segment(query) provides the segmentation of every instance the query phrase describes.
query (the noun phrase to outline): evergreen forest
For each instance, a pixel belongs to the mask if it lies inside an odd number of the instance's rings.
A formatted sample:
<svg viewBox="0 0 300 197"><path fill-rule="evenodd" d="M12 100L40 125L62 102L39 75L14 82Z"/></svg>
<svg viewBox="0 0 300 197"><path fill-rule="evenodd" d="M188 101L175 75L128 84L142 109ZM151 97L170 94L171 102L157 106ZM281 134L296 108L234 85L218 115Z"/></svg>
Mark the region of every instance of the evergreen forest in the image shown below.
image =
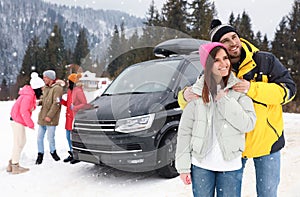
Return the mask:
<svg viewBox="0 0 300 197"><path fill-rule="evenodd" d="M27 46L20 71L19 72L15 84L10 84L4 78L1 84L0 100L8 100L15 99L19 88L28 83L30 79L30 73L34 71L41 75L44 70L51 69L56 70L58 78L65 79L70 72L74 72L73 67L68 67L65 65L79 65L84 70L89 70L97 74L97 76L104 76L114 79L123 69L132 64L156 58L153 53L154 46L163 41L175 38L194 38L198 39L209 40L210 21L217 17L217 11L214 3L209 0L195 0L191 1L181 0L166 0L161 10L157 9L153 0L149 7L144 20L144 24L141 28L137 28L129 33L126 27L126 21L115 25L112 29L110 40L107 48L94 49L89 48L89 44L86 35L86 28L81 28L78 34L74 50L68 49L61 33L61 27L57 23L53 28L52 32L45 43L41 44L39 39L39 35L35 35L30 41ZM252 29L251 17L245 11L237 15L231 13L228 17L228 21L221 21L235 27L239 33L240 37L244 38L249 41L262 51L267 51L272 53L288 68L298 88L300 84L299 70L300 66L300 0L295 0L287 16L283 16L276 29L273 40L269 40L266 34L259 31L255 33ZM283 107L285 112L300 112L300 98L297 94L293 101ZM92 56L91 52L96 50L104 54L104 58L99 59Z"/></svg>

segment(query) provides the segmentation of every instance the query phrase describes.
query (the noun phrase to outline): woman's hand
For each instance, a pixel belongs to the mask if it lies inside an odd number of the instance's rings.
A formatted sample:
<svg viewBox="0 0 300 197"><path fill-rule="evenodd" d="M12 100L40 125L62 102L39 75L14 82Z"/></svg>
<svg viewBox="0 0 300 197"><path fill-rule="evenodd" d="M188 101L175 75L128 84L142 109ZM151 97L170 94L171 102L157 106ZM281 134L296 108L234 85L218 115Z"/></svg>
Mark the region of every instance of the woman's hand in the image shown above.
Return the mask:
<svg viewBox="0 0 300 197"><path fill-rule="evenodd" d="M195 99L199 98L200 97L196 94L192 92L192 88L190 85L188 88L187 86L183 92L183 96L186 101L189 102Z"/></svg>
<svg viewBox="0 0 300 197"><path fill-rule="evenodd" d="M218 91L216 96L215 99L217 101L218 101L223 97L227 95L229 90L228 89L224 90L222 89Z"/></svg>
<svg viewBox="0 0 300 197"><path fill-rule="evenodd" d="M192 183L191 178L191 177L190 173L181 173L180 176L181 179L185 185L188 185Z"/></svg>

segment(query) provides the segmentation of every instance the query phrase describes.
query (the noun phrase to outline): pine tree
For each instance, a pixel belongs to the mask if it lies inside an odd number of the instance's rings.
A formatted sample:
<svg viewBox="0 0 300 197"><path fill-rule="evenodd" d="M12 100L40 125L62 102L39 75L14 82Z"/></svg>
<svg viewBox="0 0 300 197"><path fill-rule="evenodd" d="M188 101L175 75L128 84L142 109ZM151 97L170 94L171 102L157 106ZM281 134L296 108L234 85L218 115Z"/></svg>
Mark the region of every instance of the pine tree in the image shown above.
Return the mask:
<svg viewBox="0 0 300 197"><path fill-rule="evenodd" d="M215 8L214 3L211 3L207 0L194 0L190 5L191 11L192 9L192 14L190 15L189 20L191 25L190 30L190 35L194 38L209 40L210 22L211 24L212 19L216 16L216 12Z"/></svg>
<svg viewBox="0 0 300 197"><path fill-rule="evenodd" d="M289 44L286 49L287 57L287 64L292 71L292 75L295 77L299 78L300 62L300 1L296 0L288 17L288 27L289 31L288 32L288 36L286 37Z"/></svg>
<svg viewBox="0 0 300 197"><path fill-rule="evenodd" d="M241 37L246 39L247 40L251 42L254 42L254 34L252 30L252 26L250 16L244 11L243 10L242 16L239 21L236 22L237 26L236 27L238 32Z"/></svg>
<svg viewBox="0 0 300 197"><path fill-rule="evenodd" d="M0 88L0 101L8 101L10 96L10 94L6 79L4 78L2 81Z"/></svg>
<svg viewBox="0 0 300 197"><path fill-rule="evenodd" d="M77 64L82 66L83 70L88 70L88 67L91 66L91 60L89 56L88 56L90 52L86 35L86 29L82 29L84 28L80 29L79 34L77 38L77 42L75 48L73 60L73 63Z"/></svg>
<svg viewBox="0 0 300 197"><path fill-rule="evenodd" d="M153 0L152 1L148 10L146 13L146 21L144 22L145 26L144 28L143 26L143 31L142 35L140 39L140 43L144 46L154 47L152 46L163 41L164 39L165 32L166 28L162 27L163 25L162 18L157 9Z"/></svg>
<svg viewBox="0 0 300 197"><path fill-rule="evenodd" d="M129 49L130 51L130 47L128 45L128 40L126 39L125 32L125 25L123 21L120 26L120 41L119 50L121 54L120 55L128 51ZM121 62L123 61L121 60L120 60Z"/></svg>
<svg viewBox="0 0 300 197"><path fill-rule="evenodd" d="M287 68L290 72L298 88L300 85L300 78L299 74L300 64L300 9L300 1L295 0L293 5L292 10L289 15L282 18L276 31L274 39L272 43L272 51ZM284 106L284 111L295 112L299 112L300 110L299 105L300 101L300 97L296 93L296 95L293 101Z"/></svg>
<svg viewBox="0 0 300 197"><path fill-rule="evenodd" d="M146 21L143 23L147 26L159 26L161 25L160 16L156 6L155 5L154 0L152 0L149 8L147 12L146 13Z"/></svg>
<svg viewBox="0 0 300 197"><path fill-rule="evenodd" d="M228 24L234 27L236 27L235 21L236 21L235 17L232 11L231 14L230 13Z"/></svg>
<svg viewBox="0 0 300 197"><path fill-rule="evenodd" d="M64 58L66 62L67 66L68 65L73 63L73 54L71 49L67 49L65 54L65 58Z"/></svg>
<svg viewBox="0 0 300 197"><path fill-rule="evenodd" d="M43 49L40 46L40 42L38 37L34 36L30 41L25 52L21 69L18 76L17 77L17 84L19 88L24 86L24 85L29 83L31 73L33 72L37 72L41 77L43 70L41 70L42 66L44 63L44 58L42 54Z"/></svg>
<svg viewBox="0 0 300 197"><path fill-rule="evenodd" d="M65 55L64 39L63 39L60 28L59 29L58 25L54 25L53 31L52 31L47 40L45 46L45 65L43 69L44 70L49 70L47 69L55 70L57 78L63 79L66 74L66 69L65 67L66 63L64 59Z"/></svg>
<svg viewBox="0 0 300 197"><path fill-rule="evenodd" d="M117 58L120 54L119 48L120 46L120 37L119 30L117 25L114 26L114 31L112 36L111 43L108 49L108 55L107 62L108 66L107 70L111 77L115 77L116 76L115 73L117 71L119 64Z"/></svg>
<svg viewBox="0 0 300 197"><path fill-rule="evenodd" d="M266 34L265 34L262 41L261 45L259 46L260 50L266 51L270 51L269 42Z"/></svg>
<svg viewBox="0 0 300 197"><path fill-rule="evenodd" d="M261 50L264 51L270 51L269 46L269 42L267 38L267 37L266 33L262 39L262 35L260 31L258 31L255 36L253 44Z"/></svg>
<svg viewBox="0 0 300 197"><path fill-rule="evenodd" d="M286 38L288 33L287 25L287 21L285 17L283 17L279 24L279 25L275 33L274 39L272 43L272 53L273 53L278 57L279 57L281 61L285 61L286 64L285 58L286 60L287 58L285 52L286 44L289 44L286 42Z"/></svg>
<svg viewBox="0 0 300 197"><path fill-rule="evenodd" d="M177 30L181 32L187 33L188 32L187 21L188 17L187 8L187 1L185 0L167 0L167 1L163 6L161 15L162 19L161 18L162 24L162 26Z"/></svg>
<svg viewBox="0 0 300 197"><path fill-rule="evenodd" d="M284 61L286 66L290 69L291 74L298 88L300 85L300 72L299 74L300 66L300 2L299 0L295 0L293 5L292 10L290 13L287 17L287 24L288 24L287 28L288 30L286 35L285 36L285 40L286 46L284 49L285 57ZM300 102L300 97L298 93L295 98L293 103L290 105L299 106ZM297 107L299 112L300 111L300 107ZM292 109L294 111L298 111L293 109Z"/></svg>

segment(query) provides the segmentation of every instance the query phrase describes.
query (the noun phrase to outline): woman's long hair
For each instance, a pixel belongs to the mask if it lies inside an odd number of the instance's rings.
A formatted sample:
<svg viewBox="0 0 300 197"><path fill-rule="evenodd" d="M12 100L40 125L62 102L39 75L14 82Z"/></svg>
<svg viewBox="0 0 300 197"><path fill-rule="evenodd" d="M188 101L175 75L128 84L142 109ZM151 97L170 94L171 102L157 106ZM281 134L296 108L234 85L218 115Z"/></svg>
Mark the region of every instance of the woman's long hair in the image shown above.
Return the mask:
<svg viewBox="0 0 300 197"><path fill-rule="evenodd" d="M40 96L41 98L43 91L42 93L42 88L36 88L38 89L33 89L35 93L36 99L40 99Z"/></svg>
<svg viewBox="0 0 300 197"><path fill-rule="evenodd" d="M72 81L70 80L68 81L69 83L69 89L72 90L73 90L73 89L75 85L76 84Z"/></svg>
<svg viewBox="0 0 300 197"><path fill-rule="evenodd" d="M230 57L226 49L227 48L225 48L221 46L216 46L218 47L213 48L210 52L207 59L204 72L204 86L202 92L202 98L204 103L209 103L209 96L210 92L213 98L217 95L217 83L214 78L213 76L212 69L215 59L216 55L219 50L224 49L229 59ZM231 63L230 62L230 67L229 71L230 71L227 76L222 77L221 88L223 89L227 84L230 74L232 67Z"/></svg>

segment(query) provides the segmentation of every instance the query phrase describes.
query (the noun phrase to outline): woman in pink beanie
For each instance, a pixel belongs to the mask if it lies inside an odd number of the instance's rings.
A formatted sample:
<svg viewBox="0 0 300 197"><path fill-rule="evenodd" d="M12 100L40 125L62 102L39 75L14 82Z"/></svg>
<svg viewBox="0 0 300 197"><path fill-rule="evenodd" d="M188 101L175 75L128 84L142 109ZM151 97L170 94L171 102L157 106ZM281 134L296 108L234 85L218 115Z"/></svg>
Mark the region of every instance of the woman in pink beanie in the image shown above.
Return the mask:
<svg viewBox="0 0 300 197"><path fill-rule="evenodd" d="M193 191L194 196L202 196L209 197L220 196L241 197L242 169L242 161L241 157L245 144L245 133L250 131L255 127L256 117L252 101L246 94L234 91L232 87L240 80L235 77L231 71L231 65L228 53L222 43L213 42L212 43L201 45L199 49L200 61L204 70L204 75L202 75L192 87L192 91L200 97L189 102L183 111L180 122L178 133L175 165L182 181L187 185L192 183Z"/></svg>
<svg viewBox="0 0 300 197"><path fill-rule="evenodd" d="M18 174L23 173L28 171L30 169L19 166L19 162L21 153L26 143L26 139L25 126L33 130L34 130L34 123L31 118L32 112L36 107L36 99L39 99L42 93L41 88L45 85L44 81L40 78L36 72L33 72L31 75L30 85L26 85L20 89L18 98L14 104L11 110L11 124L13 132L13 147L12 154L11 158L7 167L7 172L11 172L13 174Z"/></svg>

